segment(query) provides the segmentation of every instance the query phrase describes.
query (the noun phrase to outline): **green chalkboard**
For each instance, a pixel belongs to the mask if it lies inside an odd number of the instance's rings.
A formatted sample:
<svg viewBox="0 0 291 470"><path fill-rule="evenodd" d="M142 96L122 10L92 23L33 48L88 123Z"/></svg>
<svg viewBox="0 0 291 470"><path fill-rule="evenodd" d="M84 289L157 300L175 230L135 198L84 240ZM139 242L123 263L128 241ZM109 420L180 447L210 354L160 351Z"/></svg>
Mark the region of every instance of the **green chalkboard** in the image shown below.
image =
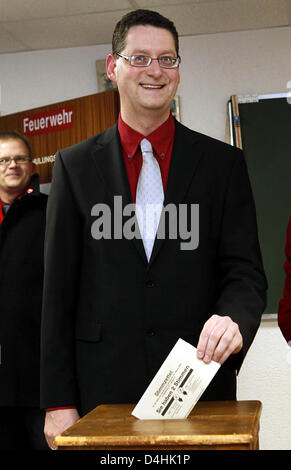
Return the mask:
<svg viewBox="0 0 291 470"><path fill-rule="evenodd" d="M277 313L278 309L278 303L282 295L284 279L283 265L285 258L284 250L285 246L287 225L291 214L291 107L286 98L273 98L271 99L262 99L257 102L249 103L243 103L238 105L240 121L242 145L247 163L256 205L259 235L265 269L269 285L266 314Z"/></svg>

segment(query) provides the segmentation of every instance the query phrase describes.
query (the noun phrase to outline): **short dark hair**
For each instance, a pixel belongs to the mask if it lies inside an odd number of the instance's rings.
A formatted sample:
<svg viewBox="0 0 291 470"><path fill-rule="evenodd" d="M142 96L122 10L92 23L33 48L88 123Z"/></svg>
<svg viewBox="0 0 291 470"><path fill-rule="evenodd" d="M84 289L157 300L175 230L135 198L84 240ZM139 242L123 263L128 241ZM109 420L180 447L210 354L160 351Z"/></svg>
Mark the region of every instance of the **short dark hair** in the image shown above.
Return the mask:
<svg viewBox="0 0 291 470"><path fill-rule="evenodd" d="M179 56L179 43L178 34L175 26L173 22L168 19L157 12L149 10L143 9L139 9L130 12L122 17L120 21L116 25L113 35L112 40L112 53L120 53L125 47L126 40L127 34L130 28L134 26L141 25L149 25L157 27L166 29L172 34L175 44L176 52Z"/></svg>
<svg viewBox="0 0 291 470"><path fill-rule="evenodd" d="M32 150L29 141L26 136L25 136L17 131L13 130L11 131L4 131L0 132L0 141L3 140L9 140L13 139L14 140L21 140L25 145L27 149L29 158L32 159Z"/></svg>

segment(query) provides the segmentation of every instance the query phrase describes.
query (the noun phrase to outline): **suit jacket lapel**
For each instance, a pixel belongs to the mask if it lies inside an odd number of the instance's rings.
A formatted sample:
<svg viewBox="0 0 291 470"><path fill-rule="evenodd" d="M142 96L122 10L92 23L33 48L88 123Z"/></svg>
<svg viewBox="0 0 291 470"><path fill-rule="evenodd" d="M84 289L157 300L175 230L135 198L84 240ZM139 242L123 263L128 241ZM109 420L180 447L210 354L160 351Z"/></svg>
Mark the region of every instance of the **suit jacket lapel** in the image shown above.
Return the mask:
<svg viewBox="0 0 291 470"><path fill-rule="evenodd" d="M121 144L117 128L117 124L104 133L98 143L98 148L94 151L93 156L95 163L109 193L113 196L122 196L122 213L125 206L132 203L131 195L127 176L125 166L123 161ZM133 238L133 242L146 264L148 264L142 241L139 233L139 238ZM137 219L136 221L136 227L138 227Z"/></svg>
<svg viewBox="0 0 291 470"><path fill-rule="evenodd" d="M106 188L111 195L122 195L123 206L131 202L130 191L125 168L123 163L121 146L117 129L117 124L107 130L100 138L98 141L97 146L93 153L93 158L98 170L102 177Z"/></svg>
<svg viewBox="0 0 291 470"><path fill-rule="evenodd" d="M171 160L171 163L164 201L164 208L168 203L173 203L177 205L182 202L192 180L197 166L202 154L201 146L197 145L200 139L200 134L197 133L176 122L176 126L175 137ZM164 239L156 239L149 265L149 268L164 243Z"/></svg>
<svg viewBox="0 0 291 470"><path fill-rule="evenodd" d="M179 204L183 199L187 191L192 179L198 163L202 155L201 150L197 144L199 140L199 134L189 129L177 122L176 123L176 129L170 169L165 196L164 205L171 203Z"/></svg>

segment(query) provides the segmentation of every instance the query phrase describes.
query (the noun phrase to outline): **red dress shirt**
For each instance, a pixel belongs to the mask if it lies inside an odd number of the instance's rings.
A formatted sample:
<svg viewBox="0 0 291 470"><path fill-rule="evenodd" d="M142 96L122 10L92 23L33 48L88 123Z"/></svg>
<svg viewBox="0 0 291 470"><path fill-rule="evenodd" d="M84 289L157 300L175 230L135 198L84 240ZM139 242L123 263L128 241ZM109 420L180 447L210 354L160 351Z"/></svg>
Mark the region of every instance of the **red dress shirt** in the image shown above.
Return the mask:
<svg viewBox="0 0 291 470"><path fill-rule="evenodd" d="M135 202L137 184L139 175L142 165L142 156L139 144L144 137L152 144L154 155L159 163L164 190L165 191L167 183L175 132L175 125L173 116L170 114L168 119L159 127L147 136L141 134L126 124L119 114L118 129L120 136L123 153L123 156L133 202Z"/></svg>
<svg viewBox="0 0 291 470"><path fill-rule="evenodd" d="M291 339L291 216L289 222L287 229L286 244L285 250L286 256L286 260L284 264L284 268L286 275L284 285L283 294L283 298L279 301L278 319L278 323L283 335L288 343Z"/></svg>
<svg viewBox="0 0 291 470"><path fill-rule="evenodd" d="M3 209L4 204L3 201L0 200L0 224L1 224L4 218Z"/></svg>

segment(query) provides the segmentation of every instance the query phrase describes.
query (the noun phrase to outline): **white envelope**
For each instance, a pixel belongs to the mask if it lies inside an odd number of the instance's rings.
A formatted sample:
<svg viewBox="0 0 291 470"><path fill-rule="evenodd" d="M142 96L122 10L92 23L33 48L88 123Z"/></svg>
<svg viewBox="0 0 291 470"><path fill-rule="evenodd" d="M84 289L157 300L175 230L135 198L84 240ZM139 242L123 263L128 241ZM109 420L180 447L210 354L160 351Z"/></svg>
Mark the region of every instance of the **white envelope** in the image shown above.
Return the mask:
<svg viewBox="0 0 291 470"><path fill-rule="evenodd" d="M197 358L197 351L195 347L180 338L175 345L151 382L143 395L133 410L132 415L140 419L186 419L205 390L220 367L220 364L213 361L207 364Z"/></svg>

